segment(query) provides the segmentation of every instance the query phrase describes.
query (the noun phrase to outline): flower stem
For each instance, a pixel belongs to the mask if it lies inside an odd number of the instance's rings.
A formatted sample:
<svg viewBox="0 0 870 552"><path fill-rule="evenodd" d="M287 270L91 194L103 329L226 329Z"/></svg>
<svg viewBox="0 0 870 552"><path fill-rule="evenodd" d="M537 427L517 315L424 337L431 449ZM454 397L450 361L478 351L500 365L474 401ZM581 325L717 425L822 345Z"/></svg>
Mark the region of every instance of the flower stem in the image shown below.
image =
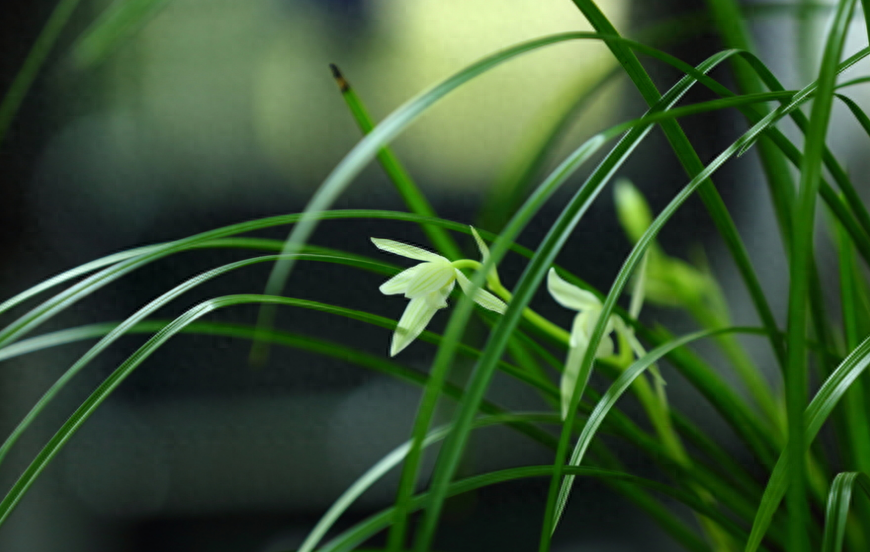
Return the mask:
<svg viewBox="0 0 870 552"><path fill-rule="evenodd" d="M556 340L565 344L569 344L570 336L569 332L554 324L529 308L525 308L522 313L524 318L536 327ZM504 301L509 303L513 297L511 292L502 285L494 271L487 275L487 287L495 294ZM476 270L480 270L483 266L477 261L466 259L451 262L453 267L461 269L466 268Z"/></svg>

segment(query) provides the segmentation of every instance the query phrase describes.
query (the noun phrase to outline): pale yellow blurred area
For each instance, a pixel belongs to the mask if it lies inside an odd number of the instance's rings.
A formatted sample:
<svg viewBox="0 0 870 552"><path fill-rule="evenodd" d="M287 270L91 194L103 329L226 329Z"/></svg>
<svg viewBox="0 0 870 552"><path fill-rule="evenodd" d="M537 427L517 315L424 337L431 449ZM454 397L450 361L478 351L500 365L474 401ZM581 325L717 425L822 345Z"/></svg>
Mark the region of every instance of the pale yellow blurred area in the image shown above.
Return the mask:
<svg viewBox="0 0 870 552"><path fill-rule="evenodd" d="M137 113L148 120L181 166L192 163L265 163L301 189L312 191L361 137L331 77L327 64L337 63L378 121L410 98L480 58L517 43L555 33L591 29L571 0L372 0L366 4L366 22L357 28L314 1L240 0L174 0L125 47L129 52L114 57L115 91L120 103L134 105ZM613 66L612 57L598 41L582 40L550 46L514 59L457 90L434 107L395 141L396 152L425 187L483 188L490 184L529 138L551 124L553 114L586 83L593 82ZM615 92L596 104L574 133L586 136L602 128L620 99ZM617 26L624 19L625 1L611 0L598 3Z"/></svg>

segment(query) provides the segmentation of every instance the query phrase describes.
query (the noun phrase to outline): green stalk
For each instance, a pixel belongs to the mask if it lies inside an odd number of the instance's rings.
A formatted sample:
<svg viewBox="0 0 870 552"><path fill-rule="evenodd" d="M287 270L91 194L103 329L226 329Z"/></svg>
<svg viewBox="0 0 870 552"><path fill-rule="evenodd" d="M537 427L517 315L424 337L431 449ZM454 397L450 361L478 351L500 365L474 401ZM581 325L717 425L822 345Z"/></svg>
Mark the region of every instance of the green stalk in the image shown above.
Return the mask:
<svg viewBox="0 0 870 552"><path fill-rule="evenodd" d="M508 165L492 186L477 218L481 227L499 229L508 221L510 214L516 211L531 191L535 180L540 175L551 155L584 110L623 73L618 65L597 77L591 82L586 74L578 85L572 84L568 100L562 95L537 118L536 123L546 120L551 125L539 134L530 129L531 139L512 154ZM707 13L698 12L671 18L663 22L656 22L636 32L635 40L660 47L677 43L697 32L697 28L708 24Z"/></svg>
<svg viewBox="0 0 870 552"><path fill-rule="evenodd" d="M789 486L786 499L788 514L788 551L801 552L808 549L806 527L809 517L806 490L804 411L807 404L807 304L812 258L815 203L821 181L821 167L826 134L832 108L837 65L839 61L855 0L841 0L828 37L818 79L818 86L806 135L806 141L795 215L789 273L790 280L787 332L786 405L789 438L787 448L794 461L790 463L788 472Z"/></svg>
<svg viewBox="0 0 870 552"><path fill-rule="evenodd" d="M853 247L845 231L841 225L834 223L840 261L840 274L841 304L846 350L850 352L859 346L860 338L857 309L859 305L857 285L860 277ZM854 385L844 397L844 405L847 433L844 439L848 442L851 455L851 469L870 474L870 424L867 417L868 404L862 385Z"/></svg>
<svg viewBox="0 0 870 552"><path fill-rule="evenodd" d="M377 159L411 211L419 215L435 217L436 213L389 146L384 146L377 152ZM363 134L367 135L374 129L375 125L363 102L335 64L330 64L333 76L352 115ZM441 227L424 224L420 226L438 251L450 259L456 260L462 258L462 254L453 240ZM402 509L398 508L397 517L389 533L387 549L391 551L397 551L403 549L407 525L407 516L401 515ZM410 481L400 486L399 502L406 502L410 498L401 496L403 489L413 490L416 485L416 473L403 468L401 479ZM413 440L404 467L417 463L422 452L422 446L420 440ZM420 409L434 408L438 398L425 394Z"/></svg>
<svg viewBox="0 0 870 552"><path fill-rule="evenodd" d="M780 408L773 396L769 391L769 385L737 339L732 335L727 334L716 337L717 344L739 376L768 421L776 447L782 446L784 438L784 422ZM721 296L721 292L717 287L718 305L709 307L699 301L686 298L686 303L688 311L703 328L712 329L731 326L727 310L727 305Z"/></svg>
<svg viewBox="0 0 870 552"><path fill-rule="evenodd" d="M766 138L758 142L760 157L768 188L772 198L781 236L786 240L791 228L791 212L789 206L794 195L794 185L784 155ZM745 19L736 0L707 0L707 4L724 43L727 47L752 52L756 51L745 25ZM762 91L760 79L743 60L735 59L731 64L739 91L744 94ZM768 110L761 106L759 112L761 116L766 115Z"/></svg>
<svg viewBox="0 0 870 552"><path fill-rule="evenodd" d="M852 500L853 488L858 485L868 498L870 498L870 479L866 474L859 472L838 473L831 487L825 518L825 530L823 541L822 552L842 552L847 526L847 521L856 521L849 519L849 507ZM853 550L864 550L866 547L858 548L851 548Z"/></svg>
<svg viewBox="0 0 870 552"><path fill-rule="evenodd" d="M560 343L567 345L570 339L570 334L562 328L551 322L531 309L527 307L523 309L523 317L531 324L543 333ZM487 278L487 287L508 304L513 298L512 293L506 288L501 283L497 278ZM466 268L478 271L482 270L482 266L480 262L467 259L463 259L452 263L455 268Z"/></svg>
<svg viewBox="0 0 870 552"><path fill-rule="evenodd" d="M699 189L699 193L735 260L765 325L776 327L775 321L733 222L721 198L709 179ZM607 41L608 47L626 71L648 104L652 106L662 97L632 50L622 43ZM704 166L677 122L668 120L660 125L687 173L692 177L704 171ZM549 551L554 515L555 499L561 485L561 472L565 459L564 445L561 441L554 464L554 472L550 487L539 550L545 552ZM619 36L617 31L592 0L572 0L598 33ZM778 343L772 337L774 349L780 359L782 352ZM590 349L597 347L597 340L593 337ZM591 366L591 359L586 359L583 366ZM726 542L720 542L723 547L729 546ZM595 353L587 351L587 357ZM582 387L579 391L582 396Z"/></svg>
<svg viewBox="0 0 870 552"><path fill-rule="evenodd" d="M862 9L864 17L866 29L868 40L870 40L870 0L861 0Z"/></svg>
<svg viewBox="0 0 870 552"><path fill-rule="evenodd" d="M421 192L409 174L389 146L385 146L377 152L377 158L384 170L411 211L422 216L437 217L436 213L426 198ZM355 121L364 135L368 134L374 129L375 124L359 96L335 64L330 64L333 76L350 111ZM461 259L463 255L451 236L441 227L423 223L421 227L436 249L447 258L452 260Z"/></svg>
<svg viewBox="0 0 870 552"><path fill-rule="evenodd" d="M494 331L472 378L466 399L461 405L454 431L442 447L432 485L432 497L417 539L417 550L426 550L433 537L447 488L463 451L476 403L482 398L491 379L495 363L520 318L521 310L529 301L570 233L608 180L651 129L650 125L636 125L617 145L582 187L560 215L517 285L514 300ZM670 108L698 78L705 78L703 74L735 52L724 52L713 56L695 69L664 54L638 45L612 34L596 34L609 42L626 44L677 65L688 73L650 112L655 113ZM491 252L490 267L505 253L507 243L515 237L538 207L549 195L557 182L545 182L513 218ZM471 302L463 299L452 316L445 333L445 345L440 350L432 369L446 369L453 354L447 345L457 343L470 312ZM634 251L624 267L602 308L602 314L591 340L588 351L594 351L603 333L605 321L612 311L617 296L624 287L628 272L637 264L644 250L640 248ZM674 209L728 158L736 154L742 142L727 150L698 177L688 185L654 224L657 229L670 217ZM569 416L565 423L556 458L565 458L573 418ZM582 148L554 172L552 178L560 179L570 172ZM602 136L598 135L585 144L583 148L600 147ZM580 386L572 401L572 411L580 401ZM773 118L768 118L754 129L770 124ZM476 285L483 283L482 275L475 275ZM585 370L591 365L591 355L587 354ZM553 481L561 481L559 473L555 473ZM552 501L547 504L551 513L554 506ZM559 461L555 463L558 472Z"/></svg>
<svg viewBox="0 0 870 552"><path fill-rule="evenodd" d="M758 141L760 158L779 224L780 231L786 251L790 251L791 215L795 187L782 152L778 151L769 139ZM740 8L735 0L706 0L725 44L729 47L754 52L755 49L740 12ZM828 150L824 154L826 164L830 169L835 179L850 199L856 215L866 232L870 232L870 217L850 182ZM831 345L830 336L826 329L827 319L824 315L824 302L818 275L813 267L810 286L812 317L817 338L826 344ZM743 94L761 91L761 78L742 60L735 58L732 65L739 89ZM796 121L801 130L805 129L805 118L801 112L795 112ZM762 106L756 109L761 116L766 115L768 110ZM802 10L802 22L807 16L807 12ZM820 359L821 364L825 365L824 359Z"/></svg>

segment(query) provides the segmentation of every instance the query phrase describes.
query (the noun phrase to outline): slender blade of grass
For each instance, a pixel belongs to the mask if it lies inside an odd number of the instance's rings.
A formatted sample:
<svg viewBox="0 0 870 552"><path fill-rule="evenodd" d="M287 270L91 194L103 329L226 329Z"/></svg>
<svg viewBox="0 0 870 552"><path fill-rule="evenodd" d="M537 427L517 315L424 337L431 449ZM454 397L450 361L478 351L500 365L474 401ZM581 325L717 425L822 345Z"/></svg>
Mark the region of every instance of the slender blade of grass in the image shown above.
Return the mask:
<svg viewBox="0 0 870 552"><path fill-rule="evenodd" d="M822 552L842 552L851 499L856 483L870 499L870 477L860 472L848 472L838 474L832 484L829 496L826 513Z"/></svg>
<svg viewBox="0 0 870 552"><path fill-rule="evenodd" d="M715 510L705 505L692 494L654 481L627 474L621 471L584 467L566 467L564 473L581 477L594 477L606 482L622 482L635 487L654 490L674 499L722 524L729 533L740 539L745 538L745 532L731 520ZM495 484L535 477L551 477L553 466L547 466L529 466L492 472L471 477L451 483L448 488L448 496L453 496ZM386 527L390 522L394 514L393 509L389 508L364 520L327 543L321 548L319 552L334 552L350 550ZM703 552L709 551L709 546L693 532L686 532L680 542L689 550ZM418 511L431 501L431 492L412 497L411 508ZM667 510L662 509L663 514L667 515Z"/></svg>
<svg viewBox="0 0 870 552"><path fill-rule="evenodd" d="M128 330L173 300L205 282L214 278L235 270L263 262L272 262L276 261L276 256L263 256L227 264L194 277L166 292L143 307L115 328L90 349L59 378L40 398L23 419L9 435L0 446L0 463L4 460L13 445L36 418L69 382L97 356L123 335Z"/></svg>
<svg viewBox="0 0 870 552"><path fill-rule="evenodd" d="M803 423L803 414L807 403L808 383L806 346L807 299L812 259L815 203L820 184L822 160L826 134L832 108L837 65L839 62L855 0L840 0L828 37L818 79L818 89L815 95L807 133L795 214L789 272L789 296L787 324L787 338L788 346L785 384L788 433L787 447L795 461L790 463L788 474L790 480L787 501L789 535L788 546L789 551L800 552L807 549L807 522L809 514L806 496L806 472L803 457L805 453Z"/></svg>
<svg viewBox="0 0 870 552"><path fill-rule="evenodd" d="M791 233L791 210L790 206L793 202L794 190L794 182L788 169L784 155L767 139L763 139L758 142L761 162L779 226L781 238L786 249L789 247L789 237ZM706 0L720 36L727 47L738 49L753 53L757 51L748 32L738 4L735 0ZM735 59L731 66L733 70L738 90L744 94L762 91L761 79L744 60ZM767 111L763 109L758 112L761 116L766 115Z"/></svg>
<svg viewBox="0 0 870 552"><path fill-rule="evenodd" d="M386 146L378 151L377 158L384 170L411 211L422 216L435 217L436 213L428 201L394 153L390 147ZM331 63L330 67L344 99L355 121L364 135L369 134L374 129L375 124L360 97L336 65ZM449 234L442 227L423 224L422 229L438 251L449 259L454 260L462 258L461 251Z"/></svg>
<svg viewBox="0 0 870 552"><path fill-rule="evenodd" d="M603 304L598 323L595 328L590 339L587 354L584 360L584 369L588 370L592 360L591 352L595 351L604 331L605 323L611 312L617 298L625 286L631 273L640 261L648 246L654 238L666 220L672 215L674 210L687 198L689 194L704 183L706 178L716 170L728 159L736 155L747 142L762 129L767 127L776 119L776 113L771 112L724 151L687 185L679 195L660 214L635 246L616 278L609 294ZM580 392L579 385L572 399L572 407L579 402ZM560 444L567 443L566 430L563 426L563 435ZM570 426L570 417L564 426ZM549 538L541 541L548 544Z"/></svg>
<svg viewBox="0 0 870 552"><path fill-rule="evenodd" d="M857 346L824 382L804 413L803 428L804 434L803 443L805 448L798 457L802 459L808 445L815 437L839 401L859 378L870 363L870 337ZM787 447L783 452L772 472L758 509L746 547L744 552L753 552L758 549L771 520L790 484L789 467L794 461L791 448Z"/></svg>
<svg viewBox="0 0 870 552"><path fill-rule="evenodd" d="M672 351L698 340L719 335L731 334L737 332L743 332L760 333L754 328L727 328L715 330L704 330L687 335L669 342L654 349L625 369L600 400L586 422L572 452L568 466L579 466L582 462L585 453L602 422L618 400L638 377L651 366ZM574 477L569 475L565 477L559 490L552 527L553 532L560 520L569 496Z"/></svg>
<svg viewBox="0 0 870 552"><path fill-rule="evenodd" d="M495 361L504 349L510 333L518 322L520 312L528 302L570 232L615 170L651 128L647 126L634 128L616 147L568 205L553 226L523 275L507 311L491 336L481 361L475 368L466 398L460 408L454 430L440 451L432 487L432 498L426 512L416 545L418 552L424 552L431 542L448 485L457 465L467 438L467 431L475 402L482 398L492 374ZM445 334L445 340L457 340L468 314L469 305L463 300L452 316ZM511 240L536 209L531 199L514 218L502 234L502 239ZM668 107L678 100L696 78L686 76L650 111L654 112ZM708 70L733 53L723 52L706 61L698 73ZM445 345L439 351L433 370L449 363L450 352ZM569 415L557 455L564 455L572 419ZM497 263L505 248L498 239L491 252L490 263ZM478 275L476 285L480 285L482 276ZM592 351L598 345L590 345ZM607 39L622 42L615 38Z"/></svg>
<svg viewBox="0 0 870 552"><path fill-rule="evenodd" d="M265 302L282 305L297 306L303 303L311 304L315 302L273 296L251 295L231 295L208 300L192 308L163 327L107 377L58 430L27 467L0 503L0 526L6 519L48 464L89 417L126 378L164 343L200 318L216 310L238 305Z"/></svg>
<svg viewBox="0 0 870 552"><path fill-rule="evenodd" d="M306 242L316 228L321 213L330 207L356 176L376 155L379 151L430 107L460 86L491 69L517 56L560 42L579 39L601 39L597 33L563 33L525 42L500 51L469 66L411 99L381 122L354 147L330 173L306 206L301 218L291 231L282 254L294 253ZM294 265L292 259L277 263L270 274L264 293L268 295L279 295ZM274 311L261 309L257 325L268 329L273 323ZM255 357L259 353L252 352L254 362L261 361Z"/></svg>
<svg viewBox="0 0 870 552"><path fill-rule="evenodd" d="M411 447L411 442L407 441L385 456L370 468L345 490L321 518L300 546L297 552L312 552L341 515L349 508L351 504L406 457ZM559 417L551 412L543 414L509 414L489 416L475 419L475 429L513 421L559 423ZM445 438L449 431L449 426L443 426L435 429L428 433L422 445L425 448Z"/></svg>
<svg viewBox="0 0 870 552"><path fill-rule="evenodd" d="M839 260L841 307L846 351L853 351L860 343L859 317L858 313L859 303L859 280L860 276L853 247L846 232L841 225L834 222ZM855 385L844 398L844 425L846 429L843 439L848 445L851 467L861 472L870 473L870 422L867 417L868 406L862 385Z"/></svg>

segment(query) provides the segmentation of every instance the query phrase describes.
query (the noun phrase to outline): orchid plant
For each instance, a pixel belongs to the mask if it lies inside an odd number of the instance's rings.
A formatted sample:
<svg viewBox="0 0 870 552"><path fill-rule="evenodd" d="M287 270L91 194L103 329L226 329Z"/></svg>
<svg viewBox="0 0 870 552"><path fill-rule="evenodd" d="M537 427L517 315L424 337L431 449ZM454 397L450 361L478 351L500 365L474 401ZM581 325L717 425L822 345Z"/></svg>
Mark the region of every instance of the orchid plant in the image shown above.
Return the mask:
<svg viewBox="0 0 870 552"><path fill-rule="evenodd" d="M682 19L639 32L640 42L624 38L594 0L572 0L594 30L549 35L504 48L441 81L376 125L350 82L333 66L342 96L365 136L323 182L304 212L244 222L165 243L136 248L87 263L38 284L0 304L2 315L57 287L67 286L0 328L0 361L86 339L100 339L56 380L0 444L0 463L76 375L123 336L147 334L143 344L96 387L17 476L0 503L0 524L22 522L9 517L42 473L99 406L166 341L186 332L248 340L258 346L292 347L374 369L423 388L411 435L339 496L298 550L345 551L371 545L398 552L412 544L416 552L433 550L448 497L535 477L548 481L537 540L539 552L548 552L565 521L582 524L569 502L576 477L597 478L656 522L672 547L698 552L863 551L870 549L870 507L861 496L870 496L870 290L863 265L870 265L870 213L859 194L861 174L827 146L831 114L839 101L869 139L870 119L852 93L870 79L859 71L870 47L844 57L847 33L868 44L870 1L837 0L827 7L780 4L768 8L800 22L805 7L829 17L817 72L798 90L786 90L755 50L742 7L736 0L708 0L705 17ZM563 114L544 138L530 131L516 169L483 209L477 229L439 217L388 143L448 94L503 63L553 44L604 44L612 54L614 70L559 111ZM605 294L559 265L560 253L582 218L635 151L643 148L652 128L660 128L686 173L681 191L655 215L638 189L623 179L614 184L616 212L632 248ZM123 276L161 258L204 247L262 252L196 275L131 313L126 319L32 335L40 324ZM747 246L716 186L727 178L716 171L745 154L760 161L750 167L766 185L789 270L779 279L788 289L788 308L778 313L761 283ZM711 270L667 253L657 234L694 192L700 196L745 287L758 322L754 327L735 326L725 295ZM409 301L398 322L373 313L283 294L287 277L313 263L331 263L392 276L379 287L383 295L402 295ZM335 339L286 331L265 314L252 326L200 320L216 310L240 305L313 310L378 326L393 334L388 357L376 356ZM376 248L420 263L400 271L380 259L309 244L320 221L383 218L420 226L433 250L389 239L371 238ZM479 473L465 452L475 430L502 425L551 450L551 463ZM591 137L577 142L566 131L596 90L603 89L614 75L624 75L649 107L642 116L591 131ZM211 297L170 321L154 317L159 309L209 280L260 263L275 264L266 293ZM372 160L378 160L410 211L332 210L335 200ZM0 106L0 141L75 5L75 0L62 0ZM738 112L746 127L728 146L704 164L679 119L728 109ZM117 1L80 42L108 55L122 28L161 2ZM340 531L332 528L359 497L397 466L402 471L394 505ZM593 159L597 162L532 251L520 245L526 227L558 190ZM666 394L665 375L686 381L739 441L722 442L704 429L691 408ZM498 372L539 393L543 406L536 412L515 411L491 401L487 391ZM726 47L693 66L663 50L682 36L715 30ZM641 311L644 303L686 312L699 329L679 337ZM576 313L568 331L532 309L537 290L545 284L554 302ZM418 338L438 345L428 370L406 366L400 353ZM496 269L509 253L525 257L525 269L509 290ZM664 64L681 75L662 94L648 74L646 63ZM474 316L490 325L486 344L477 349L465 340L465 329ZM438 312L446 308L458 281L460 290L442 335L424 331ZM813 246L822 240L837 255L837 266L823 274ZM425 490L420 488L424 451L443 440ZM471 233L482 260L463 258L453 233ZM648 464L652 477L639 477L620 460L625 449ZM247 233L280 226L293 227L286 241L251 238ZM458 354L474 360L464 385L449 378ZM443 397L457 402L448 424L436 427L434 411ZM756 360L745 349L742 337L762 339L770 360ZM700 340L712 340L722 359L710 359L690 347ZM715 99L681 104L692 87L705 87ZM619 402L628 393L643 407L638 413ZM778 128L788 118L799 138ZM849 81L839 77L849 69L860 73ZM554 164L564 145L573 151ZM815 219L824 208L826 226Z"/></svg>

